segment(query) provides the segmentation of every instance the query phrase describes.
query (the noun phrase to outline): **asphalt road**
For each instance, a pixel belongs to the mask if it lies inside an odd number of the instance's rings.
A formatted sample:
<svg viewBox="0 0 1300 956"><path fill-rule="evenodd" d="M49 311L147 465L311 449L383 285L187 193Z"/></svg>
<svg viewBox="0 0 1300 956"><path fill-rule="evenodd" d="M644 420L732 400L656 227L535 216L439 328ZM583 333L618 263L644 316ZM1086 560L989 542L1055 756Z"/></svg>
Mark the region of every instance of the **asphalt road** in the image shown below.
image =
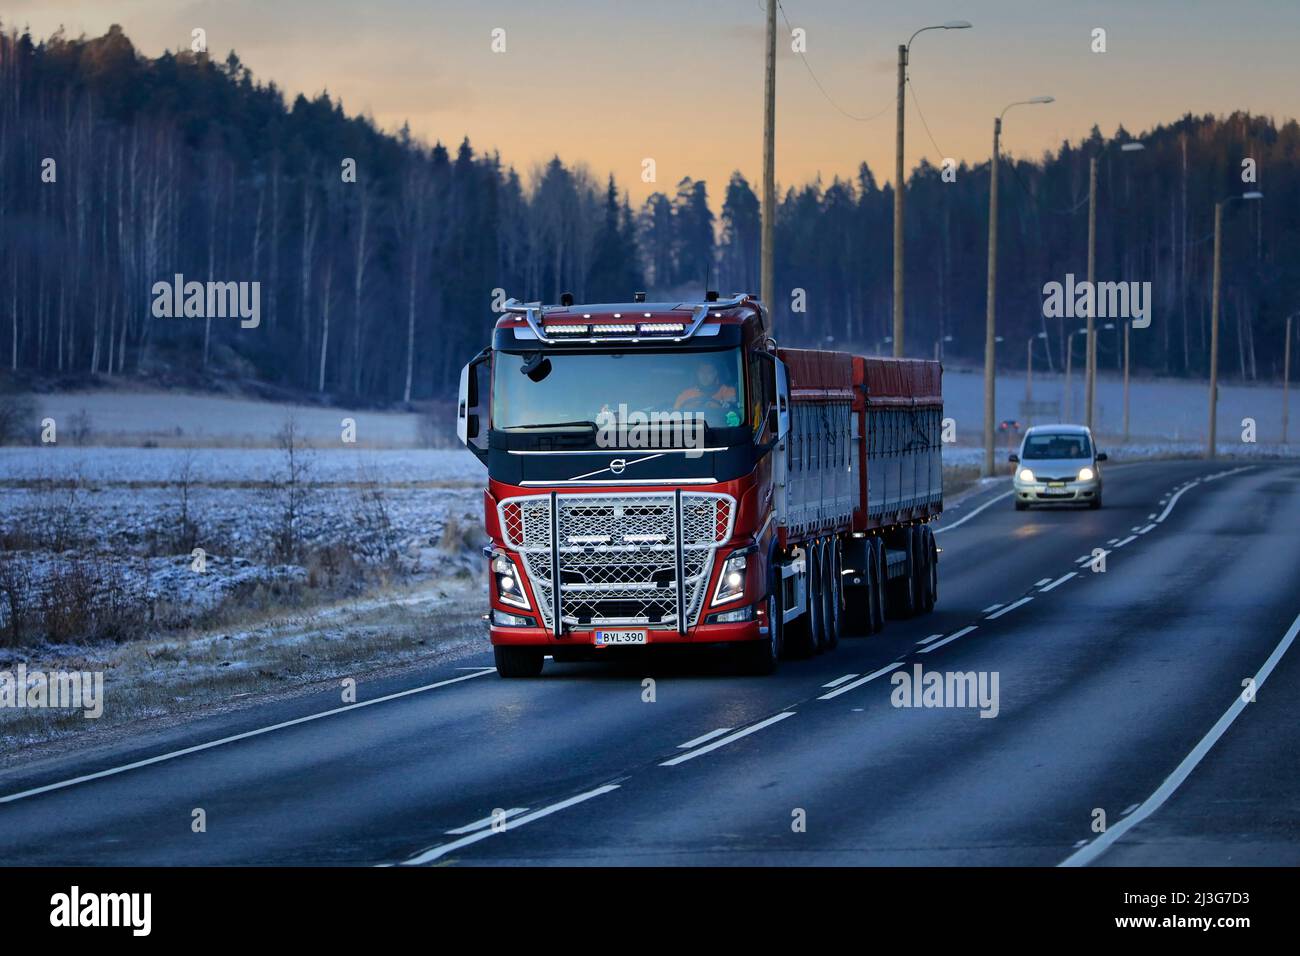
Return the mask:
<svg viewBox="0 0 1300 956"><path fill-rule="evenodd" d="M940 524L940 592L937 610L807 661L785 662L772 678L735 677L713 656L548 666L539 680L503 681L488 671L490 654L400 680L361 685L352 707L325 695L261 707L0 775L0 856L9 864L761 864L995 865L1300 864L1300 725L1293 706L1300 688L1300 647L1286 651L1300 626L1300 465L1163 462L1108 467L1104 509L1017 513L999 488L949 511ZM997 675L997 716L982 718L978 707L894 707L892 677L928 672ZM196 808L206 814L206 833L191 829ZM1105 571L1084 559L1105 548Z"/></svg>

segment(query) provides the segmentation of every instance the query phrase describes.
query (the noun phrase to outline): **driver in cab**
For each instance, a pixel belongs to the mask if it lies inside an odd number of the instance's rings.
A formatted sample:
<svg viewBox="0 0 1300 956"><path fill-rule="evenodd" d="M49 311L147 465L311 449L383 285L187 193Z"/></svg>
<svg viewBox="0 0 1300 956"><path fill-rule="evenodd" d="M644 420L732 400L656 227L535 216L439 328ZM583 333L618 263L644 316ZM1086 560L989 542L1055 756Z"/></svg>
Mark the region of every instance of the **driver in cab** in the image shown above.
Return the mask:
<svg viewBox="0 0 1300 956"><path fill-rule="evenodd" d="M737 390L732 386L721 382L717 368L711 361L698 366L696 373L696 384L688 386L679 393L674 404L674 410L702 411L706 409L723 409L728 411L727 420L729 424L739 424Z"/></svg>

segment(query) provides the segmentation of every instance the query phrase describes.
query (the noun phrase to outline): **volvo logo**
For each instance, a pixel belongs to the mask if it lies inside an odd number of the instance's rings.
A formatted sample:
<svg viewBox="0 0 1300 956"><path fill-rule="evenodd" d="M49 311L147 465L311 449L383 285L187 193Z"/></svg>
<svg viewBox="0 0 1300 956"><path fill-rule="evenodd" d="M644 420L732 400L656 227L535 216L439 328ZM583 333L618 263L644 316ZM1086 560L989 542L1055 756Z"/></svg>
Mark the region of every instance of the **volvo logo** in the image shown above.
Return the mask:
<svg viewBox="0 0 1300 956"><path fill-rule="evenodd" d="M614 459L609 466L609 470L616 475L622 474L627 465L626 459Z"/></svg>

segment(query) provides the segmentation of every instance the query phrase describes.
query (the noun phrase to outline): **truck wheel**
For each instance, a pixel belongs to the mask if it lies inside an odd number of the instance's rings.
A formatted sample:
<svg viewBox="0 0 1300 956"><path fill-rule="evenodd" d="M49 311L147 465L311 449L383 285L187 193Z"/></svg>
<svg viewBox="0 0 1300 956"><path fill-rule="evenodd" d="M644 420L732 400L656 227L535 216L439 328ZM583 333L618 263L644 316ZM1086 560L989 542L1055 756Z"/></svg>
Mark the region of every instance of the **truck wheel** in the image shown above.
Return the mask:
<svg viewBox="0 0 1300 956"><path fill-rule="evenodd" d="M841 588L843 597L842 634L856 636L867 636L874 633L875 571L874 573L875 553L867 541L862 548L861 561L864 566L860 569L855 569L855 576L862 583Z"/></svg>
<svg viewBox="0 0 1300 956"><path fill-rule="evenodd" d="M883 548L879 539L875 538L871 542L870 554L872 603L871 604L872 626L872 633L878 633L883 630L885 622L887 600L883 552Z"/></svg>
<svg viewBox="0 0 1300 956"><path fill-rule="evenodd" d="M835 538L831 538L823 549L824 563L824 607L823 616L826 649L832 649L838 645L842 627L841 610L843 597L841 569L842 565L839 541Z"/></svg>
<svg viewBox="0 0 1300 956"><path fill-rule="evenodd" d="M757 676L765 676L774 672L782 650L783 614L780 586L781 579L777 571L770 583L765 609L768 631L766 639L741 644L737 649L739 660L739 668L742 673Z"/></svg>
<svg viewBox="0 0 1300 956"><path fill-rule="evenodd" d="M499 676L503 678L525 678L539 676L543 668L544 654L541 649L524 646L501 645L494 647L495 665Z"/></svg>
<svg viewBox="0 0 1300 956"><path fill-rule="evenodd" d="M918 558L914 544L914 538L909 529L906 529L903 538L905 557L903 573L888 582L886 589L888 593L888 608L893 616L902 619L911 618L916 612L917 604L915 566Z"/></svg>
<svg viewBox="0 0 1300 956"><path fill-rule="evenodd" d="M927 526L925 532L927 553L929 560L930 580L927 599L927 611L932 611L937 602L938 594L938 550L933 531Z"/></svg>
<svg viewBox="0 0 1300 956"><path fill-rule="evenodd" d="M931 590L934 563L933 546L925 526L919 526L913 529L913 539L914 551L918 559L914 568L916 579L914 586L916 597L916 610L918 614L927 613L933 608L934 600Z"/></svg>
<svg viewBox="0 0 1300 956"><path fill-rule="evenodd" d="M809 625L812 632L813 654L820 654L828 647L828 633L826 611L829 586L827 570L827 550L823 542L815 542L812 551L812 575L810 579L809 608Z"/></svg>
<svg viewBox="0 0 1300 956"><path fill-rule="evenodd" d="M805 556L806 571L805 571L806 605L805 612L790 622L785 632L785 644L788 656L796 658L806 658L815 655L818 651L820 619L820 591L818 551L815 545L810 545Z"/></svg>

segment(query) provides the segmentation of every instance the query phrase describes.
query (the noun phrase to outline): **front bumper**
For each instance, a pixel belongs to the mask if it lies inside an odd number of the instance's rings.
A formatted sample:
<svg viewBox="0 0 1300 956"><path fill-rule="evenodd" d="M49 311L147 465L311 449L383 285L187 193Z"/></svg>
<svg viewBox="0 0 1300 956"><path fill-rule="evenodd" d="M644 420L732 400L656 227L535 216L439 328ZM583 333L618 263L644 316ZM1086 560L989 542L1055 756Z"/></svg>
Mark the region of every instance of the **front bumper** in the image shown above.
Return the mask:
<svg viewBox="0 0 1300 956"><path fill-rule="evenodd" d="M1027 482L1021 481L1018 477L1013 479L1014 493L1018 501L1037 505L1048 504L1066 504L1087 502L1101 496L1101 479L1097 478L1085 481L1045 482L1041 481Z"/></svg>
<svg viewBox="0 0 1300 956"><path fill-rule="evenodd" d="M603 626L599 628L568 630L559 639L544 627L509 627L489 626L492 645L527 646L544 647L548 649L577 648L592 650L625 650L624 645L614 648L596 643L596 631L619 631L646 630L648 644L631 646L635 648L666 645L698 645L737 643L767 639L766 622L760 615L748 621L729 624L700 624L689 628L687 634L680 634L676 628Z"/></svg>

